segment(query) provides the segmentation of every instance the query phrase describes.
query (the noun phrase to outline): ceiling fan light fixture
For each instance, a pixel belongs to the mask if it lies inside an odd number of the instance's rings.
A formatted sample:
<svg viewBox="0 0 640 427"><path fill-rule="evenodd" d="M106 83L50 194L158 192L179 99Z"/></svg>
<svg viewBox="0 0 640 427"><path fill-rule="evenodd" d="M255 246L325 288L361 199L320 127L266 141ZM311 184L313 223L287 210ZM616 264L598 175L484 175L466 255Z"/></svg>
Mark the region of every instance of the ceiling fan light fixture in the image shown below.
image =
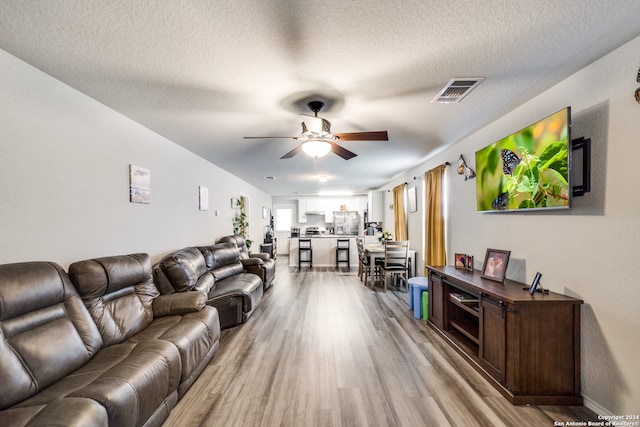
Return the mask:
<svg viewBox="0 0 640 427"><path fill-rule="evenodd" d="M309 156L315 158L319 158L324 156L331 151L331 144L326 141L318 139L315 139L303 142L301 146L302 150Z"/></svg>

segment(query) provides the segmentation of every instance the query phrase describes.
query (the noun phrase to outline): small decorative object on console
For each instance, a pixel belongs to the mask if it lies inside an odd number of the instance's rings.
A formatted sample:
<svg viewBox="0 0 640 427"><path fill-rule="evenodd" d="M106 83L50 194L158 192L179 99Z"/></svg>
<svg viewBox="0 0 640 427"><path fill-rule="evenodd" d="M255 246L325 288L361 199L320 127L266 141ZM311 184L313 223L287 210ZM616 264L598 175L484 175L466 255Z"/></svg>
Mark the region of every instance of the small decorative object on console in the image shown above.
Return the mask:
<svg viewBox="0 0 640 427"><path fill-rule="evenodd" d="M494 249L487 249L483 266L482 273L482 278L493 280L499 282L504 282L507 267L510 255L510 251Z"/></svg>

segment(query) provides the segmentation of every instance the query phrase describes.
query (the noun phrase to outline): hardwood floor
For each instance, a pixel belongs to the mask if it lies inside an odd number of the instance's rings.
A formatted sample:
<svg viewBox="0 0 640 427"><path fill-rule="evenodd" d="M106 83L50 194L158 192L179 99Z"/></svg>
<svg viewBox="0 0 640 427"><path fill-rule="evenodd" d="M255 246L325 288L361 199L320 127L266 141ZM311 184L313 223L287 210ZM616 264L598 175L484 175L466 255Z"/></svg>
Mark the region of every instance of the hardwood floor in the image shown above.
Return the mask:
<svg viewBox="0 0 640 427"><path fill-rule="evenodd" d="M274 286L266 292L259 306L246 324L222 332L220 346L213 360L171 413L164 426L464 426L553 426L554 421L578 421L595 419L595 415L585 407L513 406L492 387L448 345L408 309L408 293L395 291L377 292L363 286L353 268L351 272L322 268L288 268L286 257L280 256Z"/></svg>

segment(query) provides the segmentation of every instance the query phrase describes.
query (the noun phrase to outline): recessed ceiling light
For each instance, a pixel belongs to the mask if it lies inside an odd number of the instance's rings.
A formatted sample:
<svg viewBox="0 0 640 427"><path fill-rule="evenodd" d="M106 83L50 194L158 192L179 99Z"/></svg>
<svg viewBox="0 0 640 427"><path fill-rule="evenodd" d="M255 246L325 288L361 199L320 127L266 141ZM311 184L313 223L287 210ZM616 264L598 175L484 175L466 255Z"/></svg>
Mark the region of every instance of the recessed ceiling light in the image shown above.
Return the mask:
<svg viewBox="0 0 640 427"><path fill-rule="evenodd" d="M327 182L328 178L326 175L320 175L322 176L318 176L318 178L319 182L323 183Z"/></svg>

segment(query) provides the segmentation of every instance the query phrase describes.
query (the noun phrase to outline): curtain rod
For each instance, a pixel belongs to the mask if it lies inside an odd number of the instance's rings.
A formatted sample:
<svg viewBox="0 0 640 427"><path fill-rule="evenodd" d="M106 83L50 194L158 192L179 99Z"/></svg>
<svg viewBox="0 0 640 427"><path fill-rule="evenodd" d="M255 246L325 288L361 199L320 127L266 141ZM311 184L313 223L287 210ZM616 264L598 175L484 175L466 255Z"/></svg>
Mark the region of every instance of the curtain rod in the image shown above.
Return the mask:
<svg viewBox="0 0 640 427"><path fill-rule="evenodd" d="M423 174L418 176L414 176L413 179L415 181L423 180L424 178ZM446 167L452 166L450 162L445 162L444 165Z"/></svg>

